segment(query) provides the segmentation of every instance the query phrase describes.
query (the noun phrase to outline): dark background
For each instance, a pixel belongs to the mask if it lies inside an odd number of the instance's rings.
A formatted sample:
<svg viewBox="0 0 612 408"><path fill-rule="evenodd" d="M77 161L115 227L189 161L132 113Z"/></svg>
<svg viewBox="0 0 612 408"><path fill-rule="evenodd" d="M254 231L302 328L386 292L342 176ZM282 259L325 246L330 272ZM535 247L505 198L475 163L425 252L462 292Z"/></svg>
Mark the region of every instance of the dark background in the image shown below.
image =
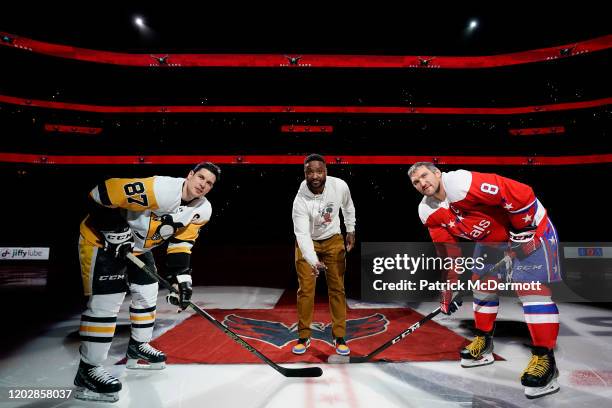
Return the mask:
<svg viewBox="0 0 612 408"><path fill-rule="evenodd" d="M367 7L349 3L324 4L310 3L300 8L239 6L193 8L181 2L153 7L109 2L101 9L59 5L6 5L0 13L0 31L48 42L94 49L136 53L229 53L421 55L490 55L570 44L610 33L609 15L595 2L563 7L551 2L545 10L535 11L526 3L502 3L496 10L473 6L438 6L422 11L409 5ZM536 156L610 153L610 106L570 111L497 116L465 115L195 114L98 114L0 104L0 152L50 154L161 155L259 154L302 155L315 152L331 155L451 155ZM115 106L148 105L250 105L514 107L582 101L610 97L610 51L509 67L470 70L194 68L126 67L78 62L0 46L0 94L31 99ZM193 255L195 285L253 285L295 289L297 285L293 264L292 201L303 175L301 165L222 165L223 177L208 196L213 205L213 219L202 231ZM2 231L1 246L51 246L51 261L31 264L49 270L49 284L35 297L31 288L3 290L3 303L10 305L36 298L36 306L67 313L83 302L77 254L78 224L85 215L86 193L104 178L160 175L185 176L189 167L150 165L118 166L41 165L0 163ZM556 224L562 241L609 241L610 219L607 214L611 164L560 166L443 166L444 171L458 168L497 173L530 184ZM357 209L357 241L420 241L429 239L416 213L420 198L408 182L405 165L329 165L329 174L347 180ZM102 127L100 135L79 135L43 131L45 123ZM346 283L349 296L359 297L359 251L350 255ZM524 137L509 136L510 129L564 125L563 134ZM280 132L280 125L334 125L330 134L289 134ZM138 13L147 21L148 33L137 30L131 19ZM479 27L470 34L466 29L471 18L479 18ZM8 270L16 264L5 263L1 267Z"/></svg>

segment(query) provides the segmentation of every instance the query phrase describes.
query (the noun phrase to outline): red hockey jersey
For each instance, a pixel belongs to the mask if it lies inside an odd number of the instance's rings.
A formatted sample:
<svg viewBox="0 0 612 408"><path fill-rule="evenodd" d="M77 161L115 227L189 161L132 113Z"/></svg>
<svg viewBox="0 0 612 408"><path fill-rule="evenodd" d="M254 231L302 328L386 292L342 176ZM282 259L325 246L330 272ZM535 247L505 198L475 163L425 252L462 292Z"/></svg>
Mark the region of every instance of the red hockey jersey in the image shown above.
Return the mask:
<svg viewBox="0 0 612 408"><path fill-rule="evenodd" d="M442 173L442 181L446 194L446 201L440 201L433 197L424 197L419 206L419 215L424 225L428 227L433 242L456 242L459 237L474 241L489 242L505 242L509 240L509 231L536 228L536 236L541 236L546 228L547 220L546 210L537 199L531 187L522 183L495 174L472 172L464 170Z"/></svg>

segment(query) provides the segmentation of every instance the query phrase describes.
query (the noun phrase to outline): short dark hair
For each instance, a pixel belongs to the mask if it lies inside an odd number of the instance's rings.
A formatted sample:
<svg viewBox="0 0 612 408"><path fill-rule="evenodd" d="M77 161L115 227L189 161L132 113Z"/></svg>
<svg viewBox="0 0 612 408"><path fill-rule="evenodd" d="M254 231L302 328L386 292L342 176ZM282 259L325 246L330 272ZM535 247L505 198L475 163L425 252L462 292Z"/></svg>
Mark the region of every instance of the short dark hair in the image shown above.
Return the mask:
<svg viewBox="0 0 612 408"><path fill-rule="evenodd" d="M205 169L209 171L213 174L214 174L216 178L216 182L218 182L220 178L221 173L221 169L218 166L211 162L200 162L191 170L195 173L202 169Z"/></svg>
<svg viewBox="0 0 612 408"><path fill-rule="evenodd" d="M324 164L326 163L325 159L322 155L318 154L311 154L307 156L304 161L304 165L305 165L310 162L315 161L319 161L323 163Z"/></svg>
<svg viewBox="0 0 612 408"><path fill-rule="evenodd" d="M413 164L410 168L407 173L409 177L412 177L417 170L417 169L421 167L425 167L429 169L429 170L433 172L437 171L441 171L435 164L431 162L421 161L422 162L417 162Z"/></svg>

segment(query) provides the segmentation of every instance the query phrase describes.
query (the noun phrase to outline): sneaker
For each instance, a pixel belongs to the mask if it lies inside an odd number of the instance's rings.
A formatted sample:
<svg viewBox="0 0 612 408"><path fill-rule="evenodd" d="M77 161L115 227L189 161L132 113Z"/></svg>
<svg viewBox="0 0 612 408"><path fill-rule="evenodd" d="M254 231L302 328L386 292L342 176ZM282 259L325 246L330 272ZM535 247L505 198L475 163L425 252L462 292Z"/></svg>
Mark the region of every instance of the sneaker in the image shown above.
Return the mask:
<svg viewBox="0 0 612 408"><path fill-rule="evenodd" d="M461 362L461 366L465 368L474 367L492 364L494 362L493 349L493 339L492 332L483 332L479 330L476 330L476 335L472 342L460 351Z"/></svg>
<svg viewBox="0 0 612 408"><path fill-rule="evenodd" d="M305 353L311 342L310 338L299 338L296 345L292 348L292 352L295 354L300 355Z"/></svg>
<svg viewBox="0 0 612 408"><path fill-rule="evenodd" d="M521 383L525 388L525 396L529 399L537 398L554 393L559 391L560 387L556 379L559 374L556 364L553 351L543 347L534 347L532 351L532 357L521 377Z"/></svg>
<svg viewBox="0 0 612 408"><path fill-rule="evenodd" d="M350 350L346 343L345 339L342 337L337 337L334 342L335 350L337 354L341 355L346 356L350 354Z"/></svg>

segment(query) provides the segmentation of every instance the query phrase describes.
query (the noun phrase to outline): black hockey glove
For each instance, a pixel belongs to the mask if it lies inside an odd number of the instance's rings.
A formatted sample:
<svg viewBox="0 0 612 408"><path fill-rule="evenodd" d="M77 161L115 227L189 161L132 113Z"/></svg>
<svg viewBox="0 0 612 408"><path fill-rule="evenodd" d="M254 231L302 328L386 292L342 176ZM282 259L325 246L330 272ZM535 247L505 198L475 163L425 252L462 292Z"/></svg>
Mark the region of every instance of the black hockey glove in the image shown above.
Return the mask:
<svg viewBox="0 0 612 408"><path fill-rule="evenodd" d="M191 300L192 294L192 288L191 269L186 269L179 272L172 277L172 279L174 282L173 287L178 290L178 294L173 292L168 294L166 297L168 303L178 307L182 310L184 310L188 307Z"/></svg>
<svg viewBox="0 0 612 408"><path fill-rule="evenodd" d="M104 239L104 245L103 250L111 254L116 258L125 258L128 253L131 253L134 247L134 239L131 228L126 225L125 227L115 231L100 231L100 233Z"/></svg>

